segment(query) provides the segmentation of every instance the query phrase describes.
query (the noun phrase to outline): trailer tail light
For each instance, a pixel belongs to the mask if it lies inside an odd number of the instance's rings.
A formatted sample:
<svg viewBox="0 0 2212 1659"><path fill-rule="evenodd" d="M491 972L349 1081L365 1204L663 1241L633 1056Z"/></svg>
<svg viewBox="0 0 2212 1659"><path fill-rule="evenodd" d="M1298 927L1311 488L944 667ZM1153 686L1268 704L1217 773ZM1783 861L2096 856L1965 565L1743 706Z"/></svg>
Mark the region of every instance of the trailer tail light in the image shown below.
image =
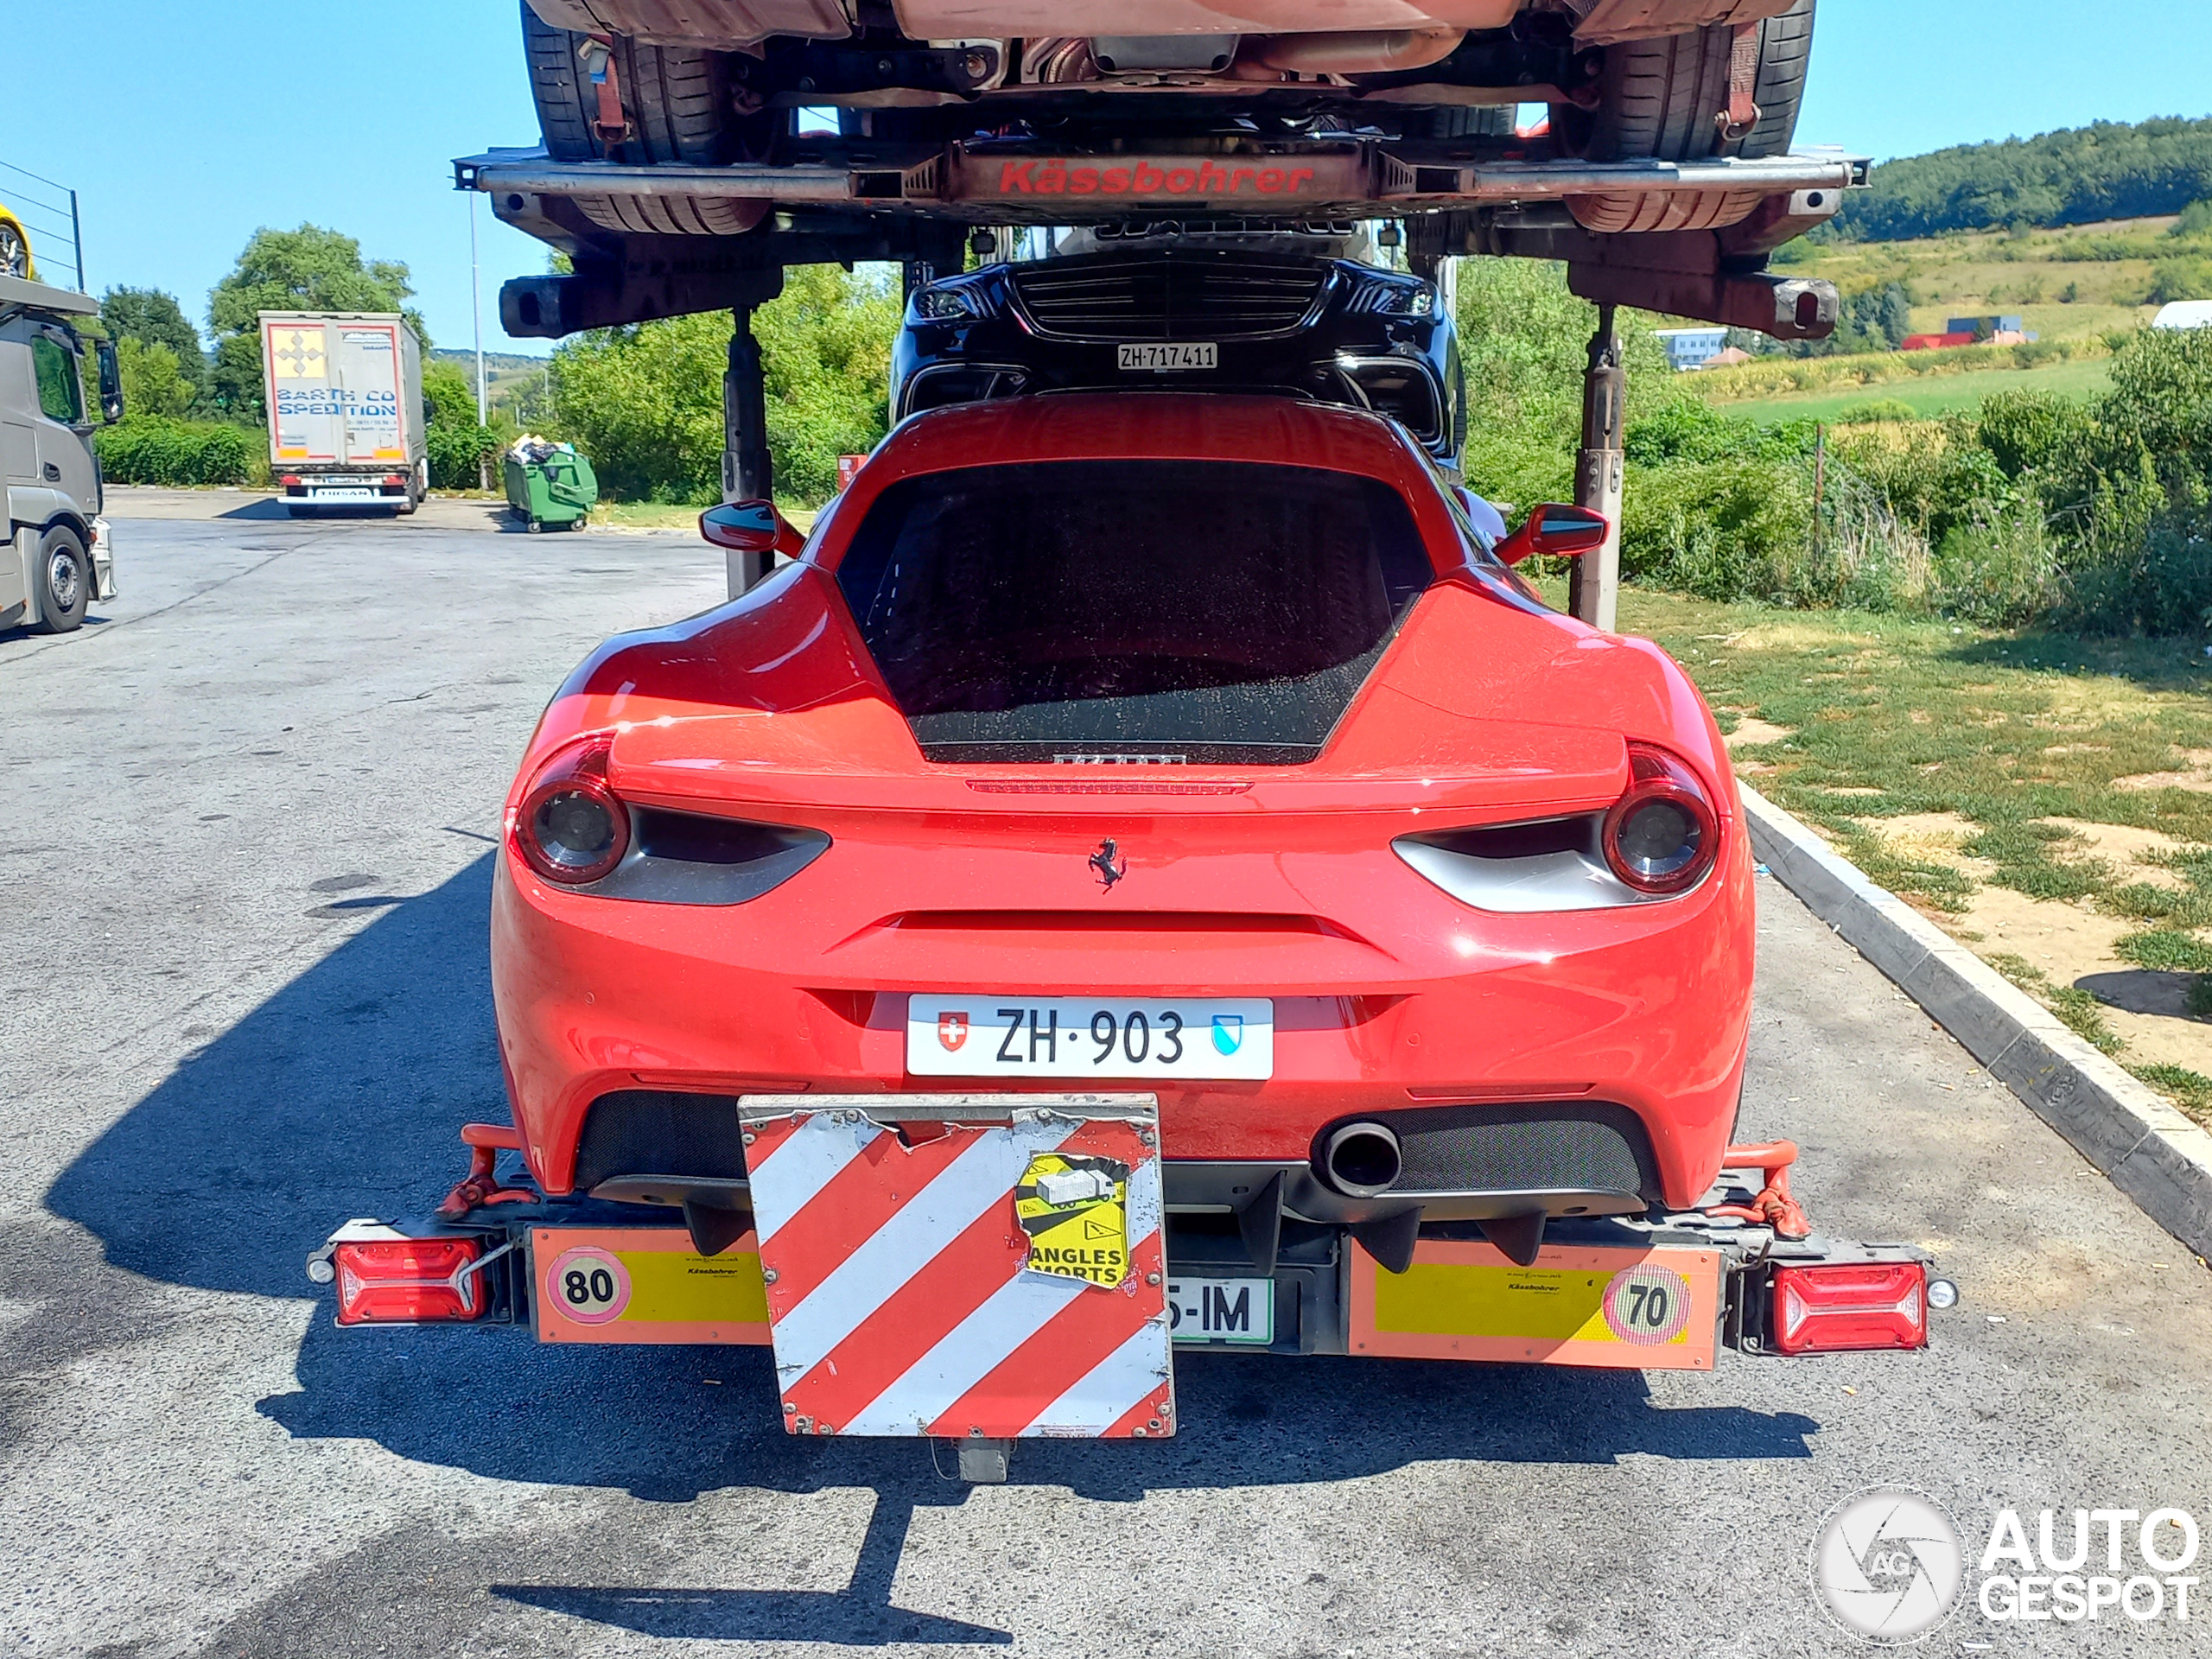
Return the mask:
<svg viewBox="0 0 2212 1659"><path fill-rule="evenodd" d="M1771 1342L1775 1351L1783 1354L1921 1349L1927 1344L1928 1283L1925 1265L1918 1262L1835 1263L1777 1268L1773 1273Z"/></svg>
<svg viewBox="0 0 2212 1659"><path fill-rule="evenodd" d="M487 1310L489 1298L484 1274L477 1270L481 1245L474 1237L440 1237L423 1239L381 1239L337 1243L331 1254L338 1299L337 1323L341 1325L467 1321L480 1319Z"/></svg>

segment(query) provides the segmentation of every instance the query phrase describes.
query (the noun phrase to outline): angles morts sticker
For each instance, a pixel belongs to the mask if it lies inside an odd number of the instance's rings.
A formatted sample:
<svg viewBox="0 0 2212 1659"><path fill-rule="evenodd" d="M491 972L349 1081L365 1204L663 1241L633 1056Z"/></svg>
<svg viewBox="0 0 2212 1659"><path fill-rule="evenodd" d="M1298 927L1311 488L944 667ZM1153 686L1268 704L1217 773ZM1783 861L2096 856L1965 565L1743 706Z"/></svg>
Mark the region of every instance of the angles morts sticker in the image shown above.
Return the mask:
<svg viewBox="0 0 2212 1659"><path fill-rule="evenodd" d="M1122 1283L1129 1267L1127 1210L1129 1167L1124 1163L1101 1157L1053 1153L1033 1155L1014 1193L1016 1217L1029 1239L1027 1270L1084 1281L1109 1290Z"/></svg>

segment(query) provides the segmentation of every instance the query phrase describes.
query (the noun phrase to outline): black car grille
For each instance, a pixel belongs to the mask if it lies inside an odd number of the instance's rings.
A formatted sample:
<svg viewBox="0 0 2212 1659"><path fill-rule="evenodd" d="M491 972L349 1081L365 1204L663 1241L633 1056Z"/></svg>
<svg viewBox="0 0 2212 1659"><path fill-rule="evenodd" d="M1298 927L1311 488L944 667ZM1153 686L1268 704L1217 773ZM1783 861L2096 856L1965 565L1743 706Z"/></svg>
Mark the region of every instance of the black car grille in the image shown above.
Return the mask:
<svg viewBox="0 0 2212 1659"><path fill-rule="evenodd" d="M1288 334L1302 325L1314 308L1329 275L1328 268L1304 262L1168 257L1049 261L1016 267L1013 279L1023 308L1039 334L1065 338L1119 342L1237 340Z"/></svg>

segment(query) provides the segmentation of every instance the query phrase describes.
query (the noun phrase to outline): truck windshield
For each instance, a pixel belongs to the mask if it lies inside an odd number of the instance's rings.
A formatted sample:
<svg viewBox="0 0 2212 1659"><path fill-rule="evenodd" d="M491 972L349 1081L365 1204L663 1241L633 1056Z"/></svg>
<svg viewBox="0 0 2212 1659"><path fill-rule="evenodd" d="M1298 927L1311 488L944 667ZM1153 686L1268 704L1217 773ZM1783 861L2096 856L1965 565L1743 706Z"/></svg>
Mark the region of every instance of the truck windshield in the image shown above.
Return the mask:
<svg viewBox="0 0 2212 1659"><path fill-rule="evenodd" d="M1433 571L1406 501L1381 480L1318 468L1221 461L1109 461L1002 465L930 474L899 481L874 504L835 573L867 645L928 758L936 760L1294 763L1312 760L1381 653L1398 621Z"/></svg>
<svg viewBox="0 0 2212 1659"><path fill-rule="evenodd" d="M83 417L82 391L75 354L50 334L41 333L33 339L30 346L41 410L49 419L67 424L81 424Z"/></svg>

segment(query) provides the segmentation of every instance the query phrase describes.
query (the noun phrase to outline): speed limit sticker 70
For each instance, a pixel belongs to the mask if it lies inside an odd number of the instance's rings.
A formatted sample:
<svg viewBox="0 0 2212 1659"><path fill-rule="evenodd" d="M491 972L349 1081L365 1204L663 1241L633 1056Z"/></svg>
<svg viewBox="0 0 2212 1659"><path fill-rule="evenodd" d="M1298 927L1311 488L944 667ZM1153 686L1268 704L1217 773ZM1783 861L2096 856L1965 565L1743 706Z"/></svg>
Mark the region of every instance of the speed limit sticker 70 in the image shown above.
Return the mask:
<svg viewBox="0 0 2212 1659"><path fill-rule="evenodd" d="M554 1256L544 1274L542 1294L569 1319L588 1325L601 1325L618 1319L631 1301L631 1277L622 1262L611 1251L595 1245L577 1245Z"/></svg>

